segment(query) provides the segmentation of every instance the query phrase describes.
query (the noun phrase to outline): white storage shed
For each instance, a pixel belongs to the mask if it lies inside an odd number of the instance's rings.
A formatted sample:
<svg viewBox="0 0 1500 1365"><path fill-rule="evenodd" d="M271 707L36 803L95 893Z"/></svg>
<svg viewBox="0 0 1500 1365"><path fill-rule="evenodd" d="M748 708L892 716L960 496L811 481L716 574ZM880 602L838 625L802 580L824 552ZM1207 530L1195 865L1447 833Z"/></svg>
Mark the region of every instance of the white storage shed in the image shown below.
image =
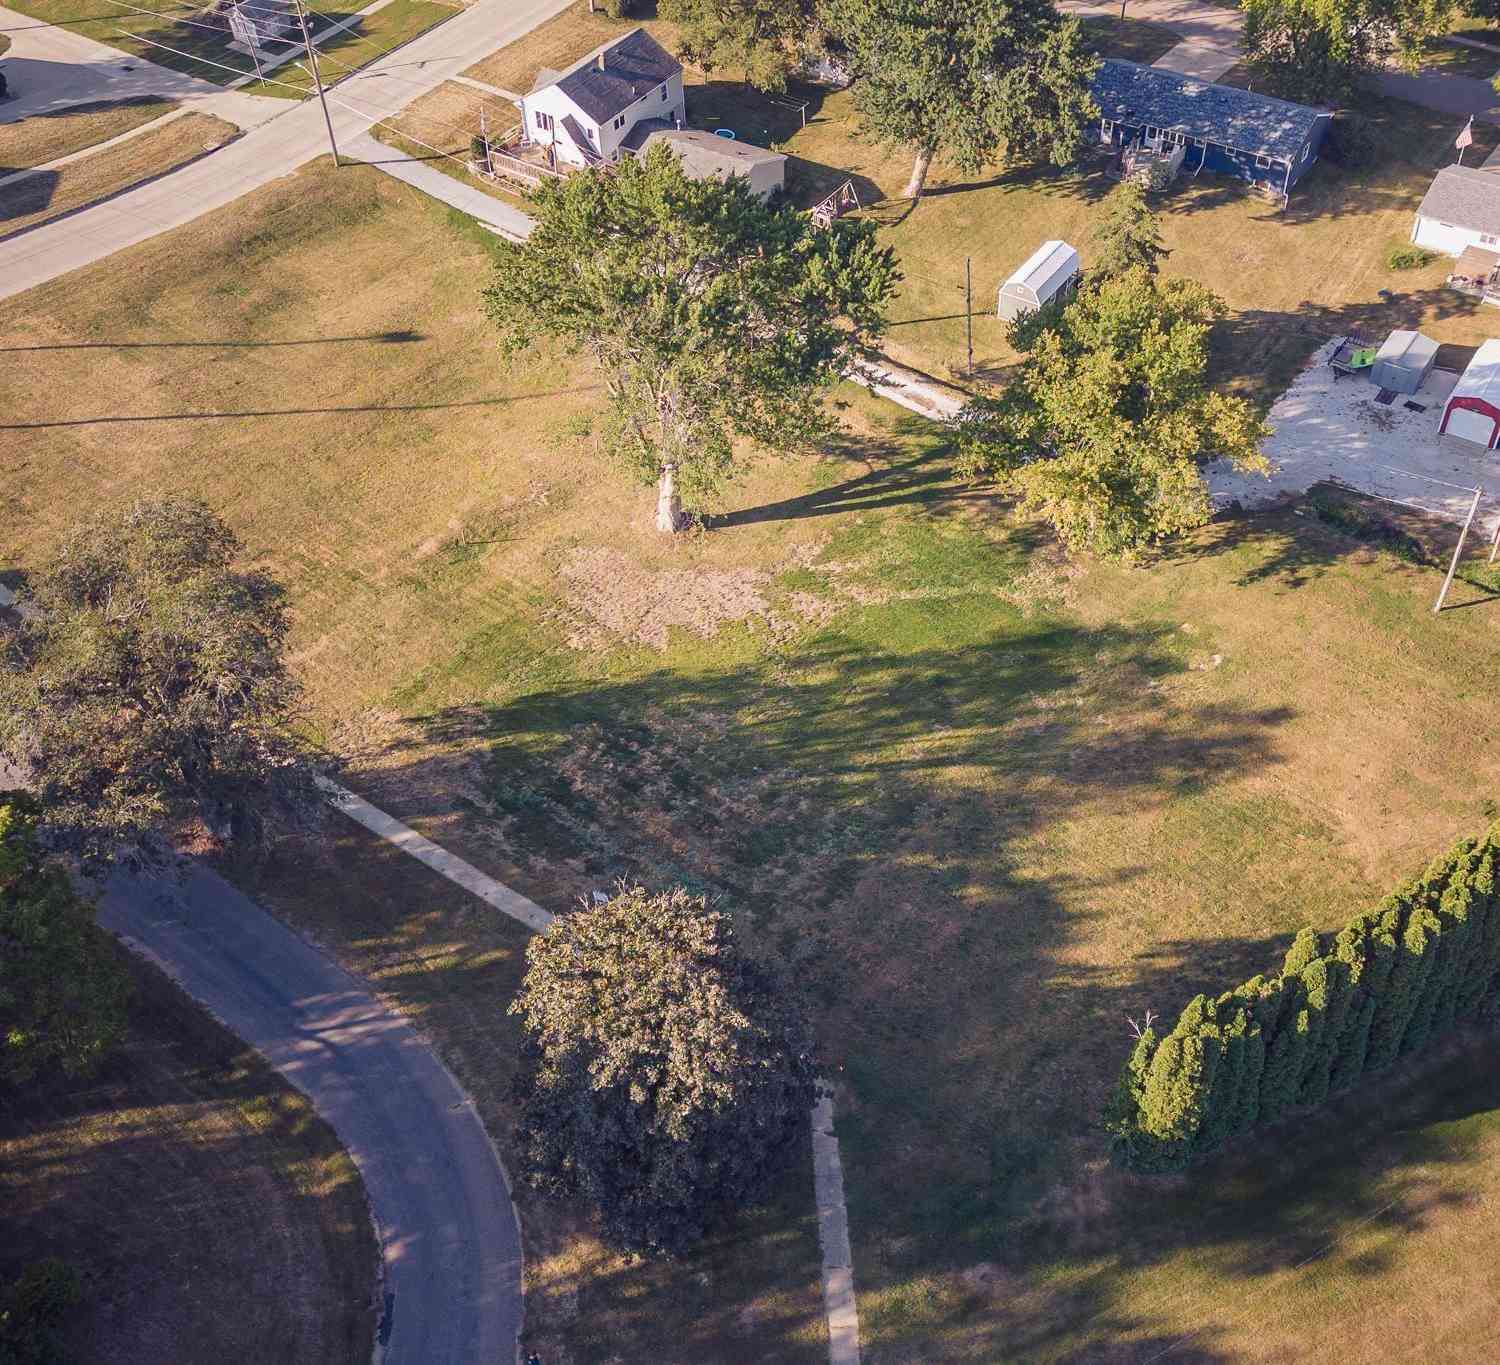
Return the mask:
<svg viewBox="0 0 1500 1365"><path fill-rule="evenodd" d="M1482 344L1448 397L1439 430L1441 434L1458 438L1493 450L1500 442L1500 340L1490 339Z"/></svg>
<svg viewBox="0 0 1500 1365"><path fill-rule="evenodd" d="M1426 379L1435 362L1438 347L1436 342L1415 331L1397 330L1392 332L1378 351L1371 374L1372 381L1380 387L1398 394L1415 394Z"/></svg>
<svg viewBox="0 0 1500 1365"><path fill-rule="evenodd" d="M998 292L997 313L1002 320L1010 320L1025 312L1036 310L1061 292L1074 286L1080 274L1080 259L1077 250L1062 240L1050 240L1042 244L1004 283Z"/></svg>

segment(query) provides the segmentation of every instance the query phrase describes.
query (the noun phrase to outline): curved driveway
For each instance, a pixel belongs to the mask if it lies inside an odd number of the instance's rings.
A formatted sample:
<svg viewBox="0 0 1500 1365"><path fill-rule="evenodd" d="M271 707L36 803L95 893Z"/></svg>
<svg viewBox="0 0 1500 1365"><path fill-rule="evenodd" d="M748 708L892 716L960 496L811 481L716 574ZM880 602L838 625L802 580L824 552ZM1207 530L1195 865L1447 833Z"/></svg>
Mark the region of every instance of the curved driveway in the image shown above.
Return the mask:
<svg viewBox="0 0 1500 1365"><path fill-rule="evenodd" d="M476 1113L443 1064L400 1016L377 1000L370 990L218 876L195 865L182 882L116 873L106 891L99 922L160 966L307 1095L347 1148L364 1179L381 1244L386 1294L380 1329L385 1365L512 1365L522 1316L519 1230L502 1167Z"/></svg>

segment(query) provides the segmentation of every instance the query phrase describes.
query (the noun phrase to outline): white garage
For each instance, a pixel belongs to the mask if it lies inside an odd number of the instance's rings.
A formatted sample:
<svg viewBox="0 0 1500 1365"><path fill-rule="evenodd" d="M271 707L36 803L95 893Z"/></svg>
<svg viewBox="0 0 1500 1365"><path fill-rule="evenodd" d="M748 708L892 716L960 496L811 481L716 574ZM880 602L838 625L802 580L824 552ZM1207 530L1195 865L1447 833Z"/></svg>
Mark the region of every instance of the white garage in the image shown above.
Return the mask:
<svg viewBox="0 0 1500 1365"><path fill-rule="evenodd" d="M1439 433L1490 449L1500 444L1500 340L1490 339L1482 344L1448 397L1439 429Z"/></svg>

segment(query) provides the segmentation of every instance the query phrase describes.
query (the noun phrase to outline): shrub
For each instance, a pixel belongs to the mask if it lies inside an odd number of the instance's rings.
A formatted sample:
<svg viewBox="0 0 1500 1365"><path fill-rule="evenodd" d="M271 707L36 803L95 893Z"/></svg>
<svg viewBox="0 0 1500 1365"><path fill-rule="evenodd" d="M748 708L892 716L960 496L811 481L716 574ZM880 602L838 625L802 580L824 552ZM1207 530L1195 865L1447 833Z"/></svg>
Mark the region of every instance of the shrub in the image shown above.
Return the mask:
<svg viewBox="0 0 1500 1365"><path fill-rule="evenodd" d="M1380 143L1375 131L1365 116L1350 111L1340 111L1333 117L1322 151L1322 156L1347 170L1354 171L1368 170L1375 165L1380 155Z"/></svg>
<svg viewBox="0 0 1500 1365"><path fill-rule="evenodd" d="M636 8L636 0L602 0L602 8L609 17L619 19L627 17L634 13Z"/></svg>
<svg viewBox="0 0 1500 1365"><path fill-rule="evenodd" d="M681 889L662 896L629 887L603 905L560 917L527 947L527 973L511 1012L522 1016L527 1040L517 1092L522 1112L517 1131L522 1173L536 1188L584 1197L598 1210L606 1238L629 1254L679 1255L722 1218L761 1199L804 1129L816 1095L815 1062L808 1030L785 981L738 945L730 919Z"/></svg>
<svg viewBox="0 0 1500 1365"><path fill-rule="evenodd" d="M1500 1023L1500 826L1497 822L1481 840L1464 839L1372 910L1356 916L1331 940L1309 928L1297 935L1277 977L1255 979L1213 1001L1197 995L1164 1038L1146 1029L1127 1060L1107 1118L1120 1158L1133 1169L1146 1172L1174 1170L1254 1124L1275 1119L1295 1106L1316 1106L1363 1075L1420 1050L1444 1031L1465 1020Z"/></svg>
<svg viewBox="0 0 1500 1365"><path fill-rule="evenodd" d="M1436 259L1436 254L1414 245L1398 245L1390 248L1386 255L1386 267L1392 271L1399 271L1423 268Z"/></svg>
<svg viewBox="0 0 1500 1365"><path fill-rule="evenodd" d="M471 138L470 150L471 160L482 164L486 162L488 154L488 145L484 137L476 135Z"/></svg>

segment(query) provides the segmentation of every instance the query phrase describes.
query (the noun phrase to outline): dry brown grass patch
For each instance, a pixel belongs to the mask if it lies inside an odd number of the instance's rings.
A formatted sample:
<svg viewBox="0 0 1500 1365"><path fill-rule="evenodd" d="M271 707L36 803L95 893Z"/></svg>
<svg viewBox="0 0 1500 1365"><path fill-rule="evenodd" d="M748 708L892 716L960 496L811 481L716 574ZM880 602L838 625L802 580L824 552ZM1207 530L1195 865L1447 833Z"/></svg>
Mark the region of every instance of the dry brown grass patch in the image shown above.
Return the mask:
<svg viewBox="0 0 1500 1365"><path fill-rule="evenodd" d="M40 171L0 188L0 237L12 235L98 201L196 159L239 134L235 125L208 115L191 113L59 169Z"/></svg>

